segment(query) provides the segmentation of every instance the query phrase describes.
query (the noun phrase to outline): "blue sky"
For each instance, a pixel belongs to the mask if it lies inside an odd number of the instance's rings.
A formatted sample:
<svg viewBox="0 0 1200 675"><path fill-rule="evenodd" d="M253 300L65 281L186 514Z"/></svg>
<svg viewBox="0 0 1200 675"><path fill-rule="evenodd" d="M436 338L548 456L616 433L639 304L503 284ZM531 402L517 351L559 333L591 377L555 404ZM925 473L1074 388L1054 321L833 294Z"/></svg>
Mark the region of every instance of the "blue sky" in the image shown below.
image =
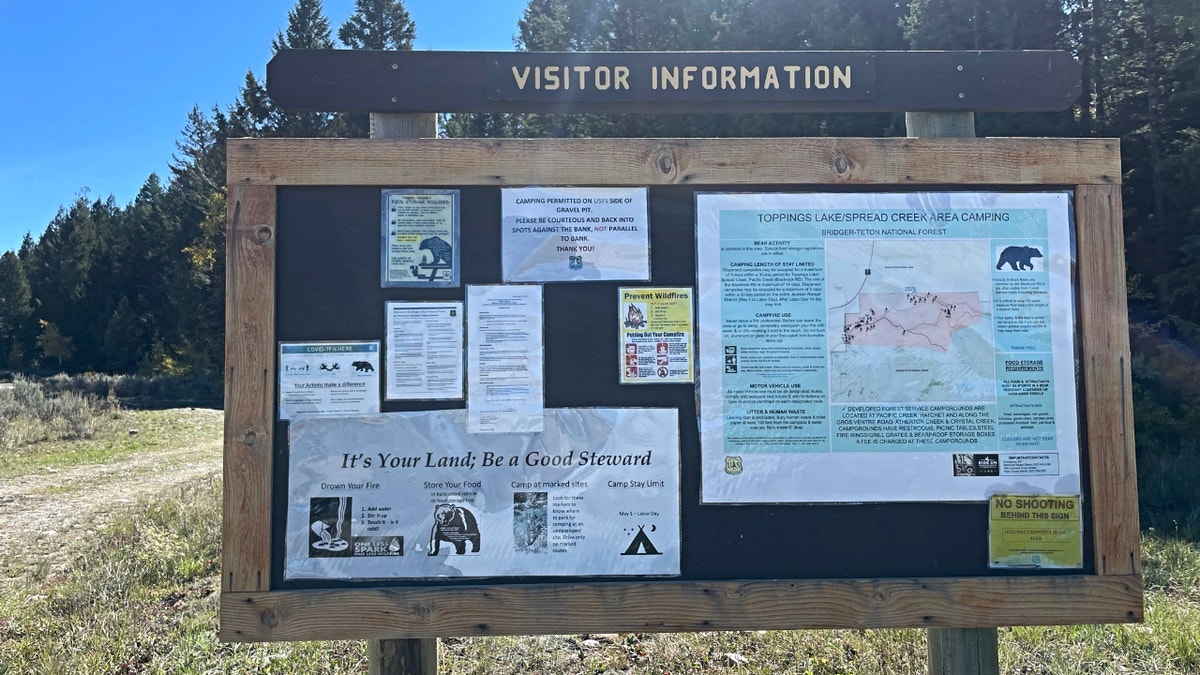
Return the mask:
<svg viewBox="0 0 1200 675"><path fill-rule="evenodd" d="M247 69L262 79L276 33L286 27L287 14L296 0L207 0L203 2L127 0L117 3L81 2L46 4L24 0L0 0L0 60L4 73L0 81L0 252L18 248L27 230L37 239L57 212L86 187L90 199L113 196L121 207L129 203L151 172L167 180L169 163L192 106L226 108L236 97ZM415 49L509 51L527 0L404 0L418 30ZM323 6L334 33L352 12L354 0L325 0Z"/></svg>

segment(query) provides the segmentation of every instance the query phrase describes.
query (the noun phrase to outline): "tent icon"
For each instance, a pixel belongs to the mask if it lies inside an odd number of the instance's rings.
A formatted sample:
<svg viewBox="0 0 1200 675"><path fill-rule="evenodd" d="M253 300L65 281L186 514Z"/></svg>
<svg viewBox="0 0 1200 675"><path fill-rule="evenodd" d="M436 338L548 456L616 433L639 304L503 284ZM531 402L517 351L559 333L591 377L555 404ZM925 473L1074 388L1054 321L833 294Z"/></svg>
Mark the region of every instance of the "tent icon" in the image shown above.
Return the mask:
<svg viewBox="0 0 1200 675"><path fill-rule="evenodd" d="M621 555L661 555L649 538L645 532L643 526L638 526L638 533L633 539L628 547Z"/></svg>

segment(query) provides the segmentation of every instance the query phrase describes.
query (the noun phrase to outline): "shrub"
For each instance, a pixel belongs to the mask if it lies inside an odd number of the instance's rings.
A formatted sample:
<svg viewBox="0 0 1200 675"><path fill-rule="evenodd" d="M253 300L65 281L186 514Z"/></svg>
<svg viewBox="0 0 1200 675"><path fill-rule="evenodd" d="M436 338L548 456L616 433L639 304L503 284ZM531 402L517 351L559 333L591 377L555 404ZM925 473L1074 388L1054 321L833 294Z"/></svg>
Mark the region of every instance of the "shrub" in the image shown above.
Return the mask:
<svg viewBox="0 0 1200 675"><path fill-rule="evenodd" d="M57 391L38 381L17 377L10 386L0 390L0 446L10 447L30 441L91 438L100 427L106 413L119 408L118 400L108 397L101 399L89 393L79 393L72 391Z"/></svg>

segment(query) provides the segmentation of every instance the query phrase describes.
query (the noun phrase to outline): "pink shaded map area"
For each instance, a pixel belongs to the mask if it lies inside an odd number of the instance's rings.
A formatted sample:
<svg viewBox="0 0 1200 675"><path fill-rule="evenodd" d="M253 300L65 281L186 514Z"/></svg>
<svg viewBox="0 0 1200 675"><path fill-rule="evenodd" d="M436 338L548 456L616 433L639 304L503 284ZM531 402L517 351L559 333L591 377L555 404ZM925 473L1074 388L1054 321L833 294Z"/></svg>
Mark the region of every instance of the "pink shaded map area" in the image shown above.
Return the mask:
<svg viewBox="0 0 1200 675"><path fill-rule="evenodd" d="M860 313L846 313L842 339L844 344L854 346L876 346L925 348L941 353L948 352L953 332L978 324L984 317L983 307L977 292L956 293L918 293L860 294L858 298Z"/></svg>

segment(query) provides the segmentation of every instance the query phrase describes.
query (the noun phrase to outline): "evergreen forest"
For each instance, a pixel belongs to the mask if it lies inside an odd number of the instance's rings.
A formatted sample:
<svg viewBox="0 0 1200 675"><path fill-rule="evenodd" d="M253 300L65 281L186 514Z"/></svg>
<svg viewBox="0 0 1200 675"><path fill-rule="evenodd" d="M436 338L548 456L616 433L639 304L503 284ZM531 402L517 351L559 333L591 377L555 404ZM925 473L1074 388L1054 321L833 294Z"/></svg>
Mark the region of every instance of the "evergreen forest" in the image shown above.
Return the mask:
<svg viewBox="0 0 1200 675"><path fill-rule="evenodd" d="M533 51L1067 49L1082 63L1083 93L1072 109L1059 113L977 114L979 136L1120 137L1123 160L1123 193L1137 442L1167 457L1200 451L1200 184L1200 0L676 0L529 0L515 31L515 48ZM232 103L208 110L192 108L165 176L150 175L129 205L81 194L62 207L40 235L27 234L19 249L0 254L0 370L27 372L64 371L221 376L224 357L225 140L242 137L365 137L369 129L366 115L284 113L273 106L254 71L230 85ZM903 114L696 114L678 115L450 114L440 118L441 134L452 137L904 136ZM411 49L418 29L399 0L356 0L352 15L335 30L319 0L297 0L271 43L273 48Z"/></svg>

